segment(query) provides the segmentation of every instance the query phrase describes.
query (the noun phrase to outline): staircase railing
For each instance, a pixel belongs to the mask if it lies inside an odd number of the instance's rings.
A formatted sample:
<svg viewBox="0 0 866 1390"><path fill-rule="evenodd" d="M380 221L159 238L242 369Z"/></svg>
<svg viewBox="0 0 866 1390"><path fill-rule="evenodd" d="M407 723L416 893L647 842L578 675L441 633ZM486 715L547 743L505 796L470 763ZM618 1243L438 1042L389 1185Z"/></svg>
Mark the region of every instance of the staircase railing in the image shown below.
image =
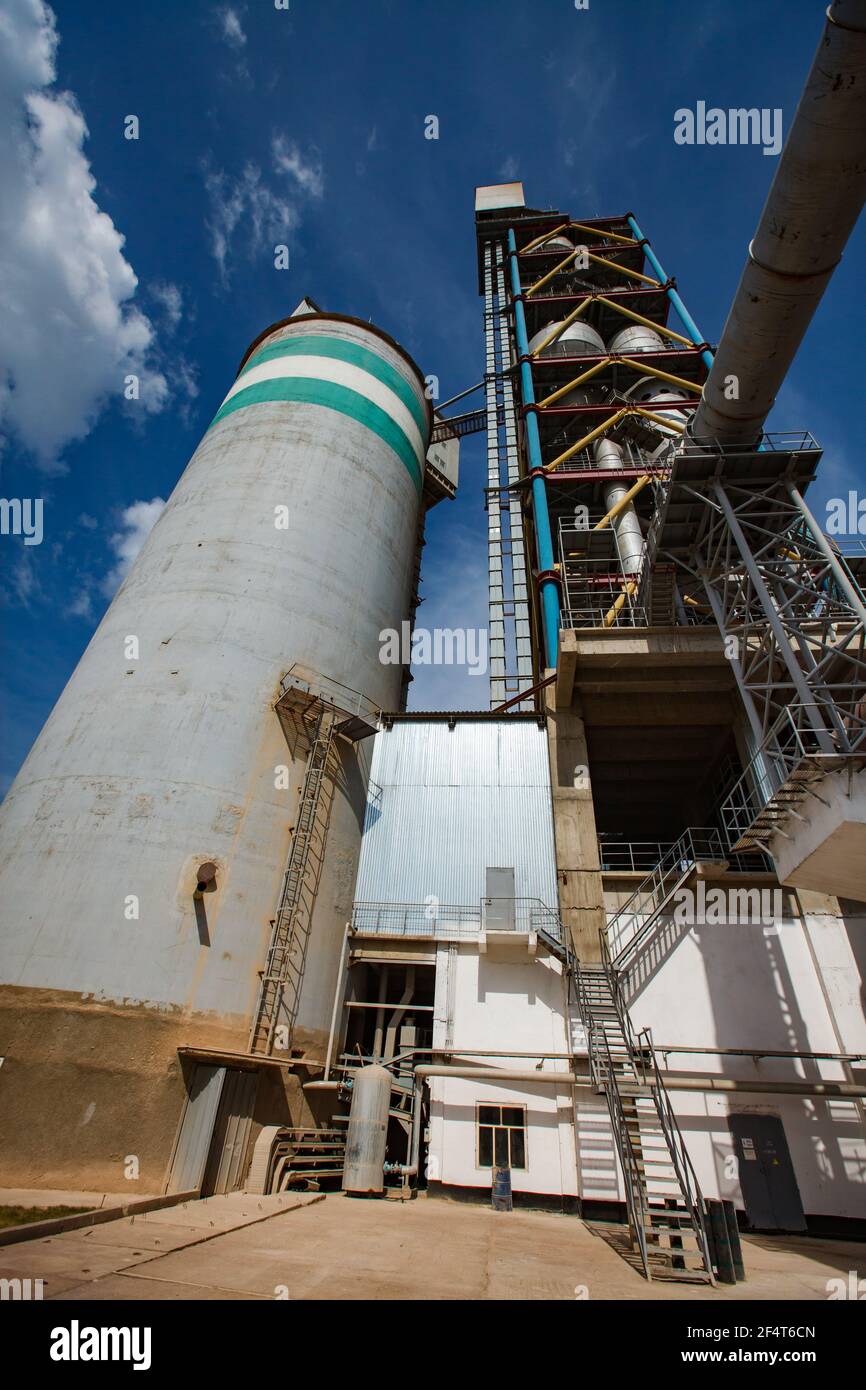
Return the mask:
<svg viewBox="0 0 866 1390"><path fill-rule="evenodd" d="M649 1058L650 1066L649 1081L656 1109L671 1159L701 1252L706 1271L713 1282L713 1271L705 1220L705 1204L695 1169L692 1163L659 1068L650 1028L644 1028L638 1036L643 1058Z"/></svg>
<svg viewBox="0 0 866 1390"><path fill-rule="evenodd" d="M646 1069L641 1047L633 1032L630 1016L622 995L618 976L613 964L606 939L602 933L601 948L602 966L607 979L610 995L637 1080L642 1084L646 1083Z"/></svg>
<svg viewBox="0 0 866 1390"><path fill-rule="evenodd" d="M601 931L602 950L607 952L613 971L621 970L627 957L632 954L652 929L660 914L699 862L725 862L725 854L721 835L715 827L687 828Z"/></svg>
<svg viewBox="0 0 866 1390"><path fill-rule="evenodd" d="M614 1065L605 1031L587 1019L587 1035L591 1077L595 1088L605 1096L624 1183L629 1224L639 1251L645 1275L649 1281L652 1277L648 1254L646 1229L647 1211L643 1178L627 1123Z"/></svg>

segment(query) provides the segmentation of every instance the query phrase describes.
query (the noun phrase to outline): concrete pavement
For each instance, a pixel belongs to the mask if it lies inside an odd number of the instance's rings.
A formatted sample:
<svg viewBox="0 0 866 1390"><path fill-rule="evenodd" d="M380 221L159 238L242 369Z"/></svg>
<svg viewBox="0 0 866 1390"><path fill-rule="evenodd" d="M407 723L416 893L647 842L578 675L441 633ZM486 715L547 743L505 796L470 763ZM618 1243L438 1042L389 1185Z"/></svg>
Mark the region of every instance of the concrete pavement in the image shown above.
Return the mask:
<svg viewBox="0 0 866 1390"><path fill-rule="evenodd" d="M826 1300L829 1279L866 1276L866 1245L851 1242L808 1238L744 1237L747 1282L714 1290L701 1285L646 1281L624 1262L598 1231L575 1217L528 1211L500 1213L485 1207L421 1198L411 1202L354 1200L338 1194L265 1197L237 1193L127 1218L0 1250L0 1278L43 1278L45 1298L66 1300L237 1299L516 1300L573 1299Z"/></svg>

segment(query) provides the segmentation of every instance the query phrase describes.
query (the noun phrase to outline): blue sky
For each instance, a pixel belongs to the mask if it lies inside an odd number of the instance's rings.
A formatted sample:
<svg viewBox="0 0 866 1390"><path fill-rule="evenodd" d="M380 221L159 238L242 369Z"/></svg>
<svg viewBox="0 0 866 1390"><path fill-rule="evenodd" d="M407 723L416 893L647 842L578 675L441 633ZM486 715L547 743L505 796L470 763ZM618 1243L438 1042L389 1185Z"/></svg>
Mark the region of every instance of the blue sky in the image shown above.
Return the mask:
<svg viewBox="0 0 866 1390"><path fill-rule="evenodd" d="M719 335L776 162L757 147L687 147L673 142L674 110L693 105L780 107L789 122L822 28L823 0L595 0L582 12L569 0L290 0L287 12L267 0L230 4L152 0L146 7L107 0L0 0L0 111L14 134L0 158L4 195L0 218L0 455L3 496L44 498L44 541L25 549L21 537L0 536L2 640L0 790L7 786L68 678L131 558L225 394L247 343L309 293L322 307L371 319L398 339L449 396L481 379L483 362L473 234L474 185L520 177L531 205L564 208L577 218L634 212L710 342ZM859 225L769 423L778 428L811 428L827 451L817 503L863 479L857 416L863 389L862 314L866 229ZM463 447L460 500L439 506L429 522L421 609L425 626L484 625L486 594L482 437ZM414 707L484 706L487 680L429 667L417 674ZM141 399L124 403L123 381L129 370L141 377ZM290 270L274 270L273 246L290 246ZM141 122L138 141L124 139L124 119L132 113ZM425 117L439 117L439 141L424 139Z"/></svg>

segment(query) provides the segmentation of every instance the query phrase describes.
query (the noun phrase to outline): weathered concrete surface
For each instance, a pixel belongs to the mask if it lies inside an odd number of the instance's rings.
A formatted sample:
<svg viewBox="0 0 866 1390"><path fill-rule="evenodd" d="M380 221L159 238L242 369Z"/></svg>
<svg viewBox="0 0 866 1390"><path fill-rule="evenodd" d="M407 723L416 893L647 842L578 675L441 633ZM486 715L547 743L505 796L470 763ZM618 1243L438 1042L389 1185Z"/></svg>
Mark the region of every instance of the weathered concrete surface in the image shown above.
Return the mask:
<svg viewBox="0 0 866 1390"><path fill-rule="evenodd" d="M866 771L843 769L823 778L815 788L818 798L810 797L801 811L807 818L783 826L784 834L775 834L769 843L781 882L821 893L830 893L866 903Z"/></svg>
<svg viewBox="0 0 866 1390"><path fill-rule="evenodd" d="M103 1003L68 992L0 986L0 1049L6 1055L0 1074L0 1176L7 1186L62 1188L96 1192L125 1190L125 1199L163 1191L174 1139L187 1094L178 1049L183 1046L245 1052L249 1033L246 1019L222 1020L209 1016ZM267 1115L272 1123L309 1123L311 1115L296 1075L270 1069L260 1083L253 1133ZM138 1178L127 1179L129 1156L138 1159Z"/></svg>
<svg viewBox="0 0 866 1390"><path fill-rule="evenodd" d="M0 1279L44 1279L44 1298L63 1296L71 1289L136 1267L161 1259L162 1254L186 1247L200 1247L229 1232L238 1231L321 1200L320 1196L303 1194L262 1197L238 1193L127 1218L85 1231L75 1231L0 1250Z"/></svg>
<svg viewBox="0 0 866 1390"><path fill-rule="evenodd" d="M584 723L580 708L557 708L554 688L548 687L546 693L554 826L561 916L579 959L584 963L597 962L600 958L599 932L605 925L604 895L598 853L597 833L589 768L589 757Z"/></svg>
<svg viewBox="0 0 866 1390"><path fill-rule="evenodd" d="M45 1277L45 1297L63 1300L238 1299L286 1297L290 1299L459 1300L612 1299L825 1300L828 1280L856 1271L861 1279L866 1273L866 1248L861 1244L805 1238L744 1237L747 1281L731 1288L655 1281L650 1285L617 1254L600 1232L575 1217L525 1211L508 1213L442 1200L360 1202L344 1196L256 1198L236 1194L82 1234L74 1233L15 1252L15 1261L0 1260L0 1277Z"/></svg>

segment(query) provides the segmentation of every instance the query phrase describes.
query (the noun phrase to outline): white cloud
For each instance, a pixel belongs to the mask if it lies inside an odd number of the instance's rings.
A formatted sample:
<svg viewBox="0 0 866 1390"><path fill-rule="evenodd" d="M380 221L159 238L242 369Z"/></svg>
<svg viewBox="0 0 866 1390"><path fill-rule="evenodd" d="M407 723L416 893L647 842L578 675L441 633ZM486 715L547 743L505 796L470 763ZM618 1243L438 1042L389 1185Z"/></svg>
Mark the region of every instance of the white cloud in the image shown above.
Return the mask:
<svg viewBox="0 0 866 1390"><path fill-rule="evenodd" d="M500 178L510 181L515 179L519 172L519 164L517 158L513 155L509 155L503 162L499 169L498 174Z"/></svg>
<svg viewBox="0 0 866 1390"><path fill-rule="evenodd" d="M312 198L319 199L324 195L324 179L321 164L315 158L305 159L295 143L287 141L285 136L274 136L272 143L272 154L276 171L287 175L297 183L298 187Z"/></svg>
<svg viewBox="0 0 866 1390"><path fill-rule="evenodd" d="M165 502L160 496L148 501L139 500L126 507L121 515L121 529L110 538L110 545L117 560L102 582L102 590L107 597L112 597L127 574L149 534L165 507Z"/></svg>
<svg viewBox="0 0 866 1390"><path fill-rule="evenodd" d="M245 47L247 40L238 11L231 7L225 6L220 10L218 15L222 36L230 46L239 49Z"/></svg>
<svg viewBox="0 0 866 1390"><path fill-rule="evenodd" d="M298 195L318 200L324 193L324 179L321 164L314 158L305 158L295 144L287 141L284 136L275 136L271 150L275 173L289 180L293 186L288 192L268 182L258 165L248 161L238 179L233 179L223 170L206 170L205 185L212 206L207 225L211 238L211 248L224 283L229 279L229 256L236 251L239 243L245 242L247 254L253 256L264 248L281 242L301 223L297 200Z"/></svg>
<svg viewBox="0 0 866 1390"><path fill-rule="evenodd" d="M160 308L165 326L169 332L173 332L177 327L183 315L183 299L181 290L178 286L170 282L155 282L149 288L150 295L156 301Z"/></svg>
<svg viewBox="0 0 866 1390"><path fill-rule="evenodd" d="M85 437L109 397L121 398L126 374L139 376L140 402L148 412L161 409L169 395L166 379L153 364L154 332L150 321L130 304L138 279L123 254L124 238L93 198L96 184L83 148L88 133L84 118L72 93L53 91L57 38L54 15L43 0L4 0L0 20L0 162L0 304L0 433L17 438L46 471L60 471L58 456L67 442Z"/></svg>
<svg viewBox="0 0 866 1390"><path fill-rule="evenodd" d="M25 607L29 607L31 600L41 597L41 587L38 581L32 555L28 549L22 548L17 555L10 574L11 588L16 600Z"/></svg>
<svg viewBox="0 0 866 1390"><path fill-rule="evenodd" d="M86 620L91 620L93 616L93 605L91 592L89 586L85 584L73 598L67 607L66 611L69 616L79 617Z"/></svg>

